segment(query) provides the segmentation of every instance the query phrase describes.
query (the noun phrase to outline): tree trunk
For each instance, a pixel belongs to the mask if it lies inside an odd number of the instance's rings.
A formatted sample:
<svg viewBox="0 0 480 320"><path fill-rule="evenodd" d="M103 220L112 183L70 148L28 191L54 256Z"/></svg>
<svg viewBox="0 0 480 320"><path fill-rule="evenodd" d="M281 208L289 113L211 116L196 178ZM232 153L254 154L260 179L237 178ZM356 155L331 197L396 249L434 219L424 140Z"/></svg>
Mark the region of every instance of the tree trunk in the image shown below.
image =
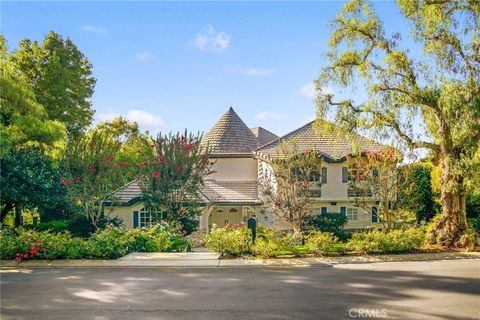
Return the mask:
<svg viewBox="0 0 480 320"><path fill-rule="evenodd" d="M468 225L466 217L466 196L463 184L463 178L455 175L449 164L448 157L446 157L442 160L441 193L442 216L436 220L430 237L443 245L447 247L462 247L473 250L477 241L475 233L471 231Z"/></svg>
<svg viewBox="0 0 480 320"><path fill-rule="evenodd" d="M0 219L1 219L0 221L3 225L4 220L7 215L15 206L15 204L11 203L6 203L2 209Z"/></svg>
<svg viewBox="0 0 480 320"><path fill-rule="evenodd" d="M20 205L17 205L15 209L15 227L19 227L21 225L22 221L22 209Z"/></svg>

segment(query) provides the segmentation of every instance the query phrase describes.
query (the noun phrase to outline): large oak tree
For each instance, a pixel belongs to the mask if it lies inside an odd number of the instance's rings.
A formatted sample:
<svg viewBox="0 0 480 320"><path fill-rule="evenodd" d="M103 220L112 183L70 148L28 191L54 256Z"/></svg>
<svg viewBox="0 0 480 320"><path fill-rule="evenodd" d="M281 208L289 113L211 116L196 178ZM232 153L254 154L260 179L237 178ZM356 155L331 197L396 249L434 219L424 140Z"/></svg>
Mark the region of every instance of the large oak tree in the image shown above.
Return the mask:
<svg viewBox="0 0 480 320"><path fill-rule="evenodd" d="M373 7L363 0L352 0L346 4L333 22L333 31L329 44L331 49L328 55L329 65L323 69L316 83L319 89L329 84L350 87L356 80L368 90L368 100L362 103L348 99L338 100L331 94L319 94L317 101L319 114L323 116L332 111L338 123L348 130L364 129L386 137L394 137L411 150L424 148L432 151L442 168L441 202L443 213L437 221L431 236L445 245L472 246L476 238L467 225L465 211L465 199L469 188L478 188L480 159L480 27L479 19L480 2L471 0L398 0L397 4L405 19L402 23L408 23L411 27L413 38L423 49L420 55L412 54L407 46L403 47L400 34L387 35ZM425 134L419 136L413 129L413 120L418 120L425 126Z"/></svg>

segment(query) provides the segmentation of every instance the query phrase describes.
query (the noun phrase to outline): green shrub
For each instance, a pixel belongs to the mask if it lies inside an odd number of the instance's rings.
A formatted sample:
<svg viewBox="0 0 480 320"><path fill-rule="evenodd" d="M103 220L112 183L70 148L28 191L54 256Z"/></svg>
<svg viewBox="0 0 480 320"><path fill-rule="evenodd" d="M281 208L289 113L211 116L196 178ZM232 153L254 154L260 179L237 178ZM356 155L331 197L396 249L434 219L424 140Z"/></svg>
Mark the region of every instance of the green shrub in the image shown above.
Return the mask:
<svg viewBox="0 0 480 320"><path fill-rule="evenodd" d="M263 228L259 228L258 236L255 243L252 247L252 253L256 256L264 258L275 257L280 255L291 254L298 254L295 252L296 244L296 238L291 234L285 234L280 231L273 231L269 229Z"/></svg>
<svg viewBox="0 0 480 320"><path fill-rule="evenodd" d="M147 229L138 229L130 230L134 240L132 244L131 251L142 252L172 252L170 251L182 252L191 250L191 246L184 234L177 229L165 223L161 223L153 226Z"/></svg>
<svg viewBox="0 0 480 320"><path fill-rule="evenodd" d="M63 220L51 220L51 221L39 223L35 228L36 230L41 231L50 230L55 233L59 233L65 231L67 231L69 227L69 223L67 221Z"/></svg>
<svg viewBox="0 0 480 320"><path fill-rule="evenodd" d="M382 253L405 252L409 252L420 247L425 242L425 234L424 229L410 228L405 230L395 230L388 232L376 230L354 233L352 237L347 244L347 249L351 251L362 253Z"/></svg>
<svg viewBox="0 0 480 320"><path fill-rule="evenodd" d="M205 244L209 251L216 252L224 256L238 256L250 253L252 244L251 237L251 231L244 226L234 227L217 228L215 225L210 232L210 234L205 237Z"/></svg>
<svg viewBox="0 0 480 320"><path fill-rule="evenodd" d="M319 215L311 215L307 217L304 221L302 225L302 230L307 232L314 231L319 231L323 232L332 233L338 238L343 241L346 241L352 235L348 231L344 229L344 228L348 221L346 215L338 213L324 213Z"/></svg>
<svg viewBox="0 0 480 320"><path fill-rule="evenodd" d="M330 250L334 245L338 243L338 238L331 233L327 233L318 231L313 231L308 234L306 238L305 245L310 251L316 254L324 254Z"/></svg>
<svg viewBox="0 0 480 320"><path fill-rule="evenodd" d="M95 233L87 240L88 256L90 258L118 258L130 252L135 240L133 234L123 227L108 227Z"/></svg>

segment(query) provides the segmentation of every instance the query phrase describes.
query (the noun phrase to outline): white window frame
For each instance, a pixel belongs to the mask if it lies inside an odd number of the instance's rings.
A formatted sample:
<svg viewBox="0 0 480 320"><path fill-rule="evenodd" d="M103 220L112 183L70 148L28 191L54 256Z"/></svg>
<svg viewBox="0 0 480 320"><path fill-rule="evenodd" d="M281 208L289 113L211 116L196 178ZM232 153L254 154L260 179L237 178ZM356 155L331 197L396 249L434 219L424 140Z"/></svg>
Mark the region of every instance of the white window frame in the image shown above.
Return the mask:
<svg viewBox="0 0 480 320"><path fill-rule="evenodd" d="M347 217L349 221L357 221L358 219L358 208L347 207Z"/></svg>
<svg viewBox="0 0 480 320"><path fill-rule="evenodd" d="M164 219L166 219L166 213L155 210L142 208L139 212L139 227L142 228L147 228L151 226L151 225L160 221Z"/></svg>

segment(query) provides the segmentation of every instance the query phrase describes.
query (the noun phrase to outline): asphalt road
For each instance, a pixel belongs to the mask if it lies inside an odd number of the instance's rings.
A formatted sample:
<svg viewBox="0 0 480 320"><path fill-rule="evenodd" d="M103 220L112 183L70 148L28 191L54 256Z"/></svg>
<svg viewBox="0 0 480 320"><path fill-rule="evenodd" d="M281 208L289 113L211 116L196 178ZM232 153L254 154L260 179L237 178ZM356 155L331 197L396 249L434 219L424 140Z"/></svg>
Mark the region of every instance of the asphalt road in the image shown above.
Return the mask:
<svg viewBox="0 0 480 320"><path fill-rule="evenodd" d="M441 319L458 320L480 319L480 259L465 260L418 262L403 262L339 265L332 267L289 267L197 268L193 269L183 268L89 268L1 269L1 319L153 319Z"/></svg>

